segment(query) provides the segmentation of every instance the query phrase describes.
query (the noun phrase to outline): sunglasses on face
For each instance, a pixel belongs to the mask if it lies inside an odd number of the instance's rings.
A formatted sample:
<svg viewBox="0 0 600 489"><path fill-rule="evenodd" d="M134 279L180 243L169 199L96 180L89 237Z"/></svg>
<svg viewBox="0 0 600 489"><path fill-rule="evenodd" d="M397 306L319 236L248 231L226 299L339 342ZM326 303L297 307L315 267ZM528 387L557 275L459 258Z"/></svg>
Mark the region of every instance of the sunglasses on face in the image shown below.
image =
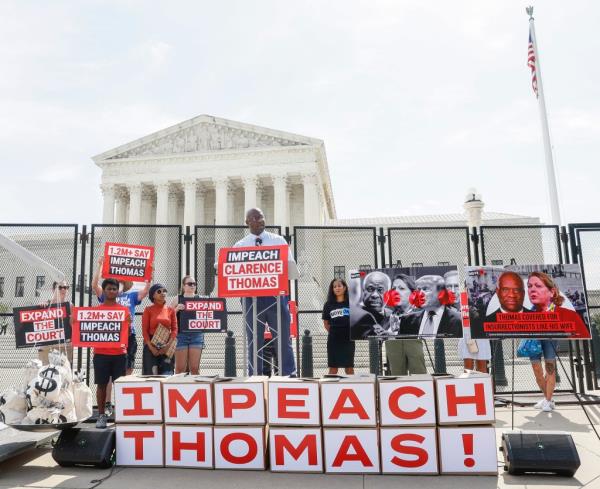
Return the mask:
<svg viewBox="0 0 600 489"><path fill-rule="evenodd" d="M161 290L157 290L156 293L162 294L166 294L167 292L167 290L165 289L159 289Z"/></svg>
<svg viewBox="0 0 600 489"><path fill-rule="evenodd" d="M67 290L71 287L69 286L58 286L58 289L61 290Z"/></svg>
<svg viewBox="0 0 600 489"><path fill-rule="evenodd" d="M184 284L187 286L192 286L190 287L196 286L196 282L189 282Z"/></svg>

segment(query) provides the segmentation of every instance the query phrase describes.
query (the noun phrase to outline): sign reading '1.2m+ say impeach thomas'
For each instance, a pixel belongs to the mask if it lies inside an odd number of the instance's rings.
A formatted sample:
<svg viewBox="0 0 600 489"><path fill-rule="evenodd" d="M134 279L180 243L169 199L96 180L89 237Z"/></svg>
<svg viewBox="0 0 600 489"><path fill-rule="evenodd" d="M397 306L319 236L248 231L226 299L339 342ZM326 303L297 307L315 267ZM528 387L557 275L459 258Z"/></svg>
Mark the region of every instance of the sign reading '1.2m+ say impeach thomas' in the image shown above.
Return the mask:
<svg viewBox="0 0 600 489"><path fill-rule="evenodd" d="M91 347L114 348L126 347L128 342L129 312L127 308L122 306L117 306L111 307L105 306L103 307L78 307L74 308L73 335L73 345L80 347Z"/></svg>
<svg viewBox="0 0 600 489"><path fill-rule="evenodd" d="M279 246L242 247L236 248L223 248L219 250L218 273L219 277L218 284L218 297L249 297L287 295L289 291L288 282L288 245Z"/></svg>
<svg viewBox="0 0 600 489"><path fill-rule="evenodd" d="M151 280L152 270L152 266L154 255L154 247L107 242L104 251L104 260L102 274L104 278L114 278L127 281L140 282Z"/></svg>

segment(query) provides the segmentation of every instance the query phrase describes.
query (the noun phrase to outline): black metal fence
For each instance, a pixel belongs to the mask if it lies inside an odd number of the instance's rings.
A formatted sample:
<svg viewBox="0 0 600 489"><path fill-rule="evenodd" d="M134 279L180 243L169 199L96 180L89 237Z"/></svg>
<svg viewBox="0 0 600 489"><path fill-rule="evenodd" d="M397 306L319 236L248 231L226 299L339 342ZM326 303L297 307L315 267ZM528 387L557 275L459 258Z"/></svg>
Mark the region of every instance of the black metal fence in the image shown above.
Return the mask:
<svg viewBox="0 0 600 489"><path fill-rule="evenodd" d="M70 289L71 301L75 301L77 292L83 285L81 277L77 276L78 238L78 226L74 224L56 225L34 224L0 224L0 236L39 258L37 262L28 259L26 254L13 253L0 240L0 392L22 377L22 370L27 361L37 357L37 351L33 348L16 349L12 308L45 303L52 297L52 283L59 278L53 270L61 272L69 283L77 286Z"/></svg>
<svg viewBox="0 0 600 489"><path fill-rule="evenodd" d="M291 244L301 274L290 293L298 305L299 337L307 329L313 337L314 375L322 375L327 369L326 347L327 335L323 328L321 312L330 280L336 277L346 277L350 269L367 270L383 266L416 267L438 265L456 265L463 279L463 265L474 264L500 265L535 263L580 263L584 274L589 310L597 325L600 318L600 224L571 224L568 230L554 226L482 226L479 232L463 227L395 227L386 229L371 227L317 227L299 226L292 229L272 226L267 230L284 236ZM172 297L178 295L182 274L192 270L198 283L198 294L216 296L215 266L219 248L232 245L247 233L244 226L197 226L192 230L175 225L92 225L89 235L86 226L60 225L0 224L0 233L63 272L75 285L71 290L73 303L80 305L93 305L97 303L91 287L91 280L104 245L108 241L137 243L156 247L154 281L164 284ZM21 262L0 246L0 388L11 383L26 360L34 357L36 353L28 350L15 350L11 308L41 302L49 297L50 280L47 272L27 262ZM598 387L600 340L594 328L594 342L562 342L561 356L566 372L559 368L560 378L558 389L585 391ZM513 341L498 342L493 347L493 371L498 392L537 390L528 362L513 357ZM201 369L208 374L223 373L225 335L206 334ZM237 341L237 370L241 374L243 362L243 330L240 301L228 299L229 327ZM458 355L457 340L447 340L441 344L445 370L454 373L462 371L462 360ZM369 370L369 348L367 342L357 342L355 365L358 371ZM426 345L432 360L426 355L430 372L439 366L440 345L428 340ZM141 313L147 301L137 308L134 326L141 339ZM89 352L82 351L79 358L91 374ZM302 355L302 342L298 340L295 345L298 364ZM141 347L136 370L141 369ZM385 345L381 355L385 363Z"/></svg>

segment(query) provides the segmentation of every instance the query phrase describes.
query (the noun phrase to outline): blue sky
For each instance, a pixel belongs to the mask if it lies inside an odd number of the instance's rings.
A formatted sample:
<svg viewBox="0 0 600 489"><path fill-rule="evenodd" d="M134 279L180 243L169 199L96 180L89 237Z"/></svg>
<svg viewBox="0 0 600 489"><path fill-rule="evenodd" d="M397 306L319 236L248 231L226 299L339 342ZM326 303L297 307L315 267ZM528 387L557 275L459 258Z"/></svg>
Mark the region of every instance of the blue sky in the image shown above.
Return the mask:
<svg viewBox="0 0 600 489"><path fill-rule="evenodd" d="M340 218L460 212L467 188L475 186L483 196L487 210L537 216L549 222L539 115L526 64L528 25L524 2L508 0L500 2L463 1L441 2L405 1L188 1L149 2L135 1L7 2L0 3L0 118L2 222L98 222L101 216L100 173L90 156L203 113L319 138L325 141L337 210ZM598 197L600 134L600 36L596 35L600 5L590 1L537 1L535 16L545 90L560 185L564 222L600 221Z"/></svg>

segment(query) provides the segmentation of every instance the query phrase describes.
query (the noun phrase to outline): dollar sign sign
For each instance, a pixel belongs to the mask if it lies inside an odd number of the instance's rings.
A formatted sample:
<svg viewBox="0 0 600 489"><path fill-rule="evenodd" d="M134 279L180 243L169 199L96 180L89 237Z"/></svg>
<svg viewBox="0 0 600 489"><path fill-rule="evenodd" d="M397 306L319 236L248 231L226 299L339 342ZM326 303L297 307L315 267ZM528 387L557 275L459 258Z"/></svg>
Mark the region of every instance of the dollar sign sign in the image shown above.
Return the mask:
<svg viewBox="0 0 600 489"><path fill-rule="evenodd" d="M40 372L41 381L35 381L35 389L41 394L47 395L50 392L56 390L58 385L56 380L53 378L55 374L58 374L58 370L51 365Z"/></svg>

